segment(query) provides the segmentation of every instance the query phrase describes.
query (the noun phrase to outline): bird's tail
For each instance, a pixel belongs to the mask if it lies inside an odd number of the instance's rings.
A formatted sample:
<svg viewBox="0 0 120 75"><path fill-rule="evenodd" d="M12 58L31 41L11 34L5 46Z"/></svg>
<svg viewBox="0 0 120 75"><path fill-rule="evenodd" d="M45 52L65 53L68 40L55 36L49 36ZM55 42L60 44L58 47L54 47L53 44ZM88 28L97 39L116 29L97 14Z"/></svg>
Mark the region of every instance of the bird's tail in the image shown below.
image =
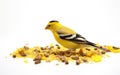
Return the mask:
<svg viewBox="0 0 120 75"><path fill-rule="evenodd" d="M103 46L98 46L94 43L90 42L87 43L92 46L101 50L110 51L108 49L101 47Z"/></svg>

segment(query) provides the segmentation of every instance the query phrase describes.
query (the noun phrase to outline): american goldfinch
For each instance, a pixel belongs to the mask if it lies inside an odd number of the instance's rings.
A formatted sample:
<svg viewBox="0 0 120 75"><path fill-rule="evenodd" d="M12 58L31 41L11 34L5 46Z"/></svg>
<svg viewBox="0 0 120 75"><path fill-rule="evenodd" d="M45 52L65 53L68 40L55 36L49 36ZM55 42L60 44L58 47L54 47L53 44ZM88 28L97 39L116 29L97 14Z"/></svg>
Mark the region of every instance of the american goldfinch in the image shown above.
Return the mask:
<svg viewBox="0 0 120 75"><path fill-rule="evenodd" d="M52 20L51 22L50 20L45 29L48 29L53 33L54 37L58 43L59 43L63 46L69 49L74 49L86 47L91 46L101 49L104 49L95 45L97 44L91 42L87 40L85 39L87 38L85 38L79 34L77 33L73 30L69 28L64 26L56 20Z"/></svg>

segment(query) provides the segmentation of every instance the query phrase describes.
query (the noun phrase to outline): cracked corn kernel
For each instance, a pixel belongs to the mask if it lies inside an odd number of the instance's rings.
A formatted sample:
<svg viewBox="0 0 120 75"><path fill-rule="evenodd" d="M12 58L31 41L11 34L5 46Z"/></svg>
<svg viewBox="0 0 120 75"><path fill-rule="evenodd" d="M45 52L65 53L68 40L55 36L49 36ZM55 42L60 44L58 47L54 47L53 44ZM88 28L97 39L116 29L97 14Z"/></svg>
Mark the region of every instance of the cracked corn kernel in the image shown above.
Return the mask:
<svg viewBox="0 0 120 75"><path fill-rule="evenodd" d="M28 63L28 60L26 59L23 60L25 61L23 62Z"/></svg>
<svg viewBox="0 0 120 75"><path fill-rule="evenodd" d="M57 60L58 62L62 62L66 64L69 64L70 61L75 61L76 63L76 65L78 65L82 63L87 63L85 62L89 63L91 61L98 62L102 61L104 55L108 52L120 52L120 48L113 46L102 46L100 47L105 48L109 50L110 51L103 51L96 48L90 48L92 47L88 48L90 47L86 48L82 48L74 50L69 50L57 44L55 45L51 44L48 46L43 47L37 46L33 47L23 46L22 48L18 48L12 53L11 54L12 57L15 58L32 58L35 64L37 64L41 63L42 60L45 60L47 62L49 61L50 62L54 60ZM27 62L26 60L25 62Z"/></svg>
<svg viewBox="0 0 120 75"><path fill-rule="evenodd" d="M93 55L91 59L96 62L98 62L102 61L102 56L98 55Z"/></svg>

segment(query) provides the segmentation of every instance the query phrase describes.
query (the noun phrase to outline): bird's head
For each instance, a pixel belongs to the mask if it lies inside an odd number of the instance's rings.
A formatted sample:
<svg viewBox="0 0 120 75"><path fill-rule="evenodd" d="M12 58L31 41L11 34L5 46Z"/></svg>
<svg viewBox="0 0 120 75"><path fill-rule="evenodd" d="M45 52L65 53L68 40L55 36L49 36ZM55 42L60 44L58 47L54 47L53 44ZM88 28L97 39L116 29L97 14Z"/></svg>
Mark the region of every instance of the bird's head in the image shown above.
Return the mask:
<svg viewBox="0 0 120 75"><path fill-rule="evenodd" d="M48 29L52 31L56 31L57 30L61 27L63 26L56 20L52 20L51 22L50 20L45 28L46 29Z"/></svg>

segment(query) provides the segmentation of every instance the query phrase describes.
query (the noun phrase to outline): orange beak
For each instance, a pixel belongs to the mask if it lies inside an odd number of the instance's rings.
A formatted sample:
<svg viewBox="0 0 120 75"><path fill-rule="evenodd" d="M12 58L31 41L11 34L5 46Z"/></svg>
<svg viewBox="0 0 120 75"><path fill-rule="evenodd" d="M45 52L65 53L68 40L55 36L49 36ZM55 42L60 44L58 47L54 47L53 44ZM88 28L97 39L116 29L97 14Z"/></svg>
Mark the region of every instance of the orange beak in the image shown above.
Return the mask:
<svg viewBox="0 0 120 75"><path fill-rule="evenodd" d="M46 29L48 29L47 25L45 28Z"/></svg>

